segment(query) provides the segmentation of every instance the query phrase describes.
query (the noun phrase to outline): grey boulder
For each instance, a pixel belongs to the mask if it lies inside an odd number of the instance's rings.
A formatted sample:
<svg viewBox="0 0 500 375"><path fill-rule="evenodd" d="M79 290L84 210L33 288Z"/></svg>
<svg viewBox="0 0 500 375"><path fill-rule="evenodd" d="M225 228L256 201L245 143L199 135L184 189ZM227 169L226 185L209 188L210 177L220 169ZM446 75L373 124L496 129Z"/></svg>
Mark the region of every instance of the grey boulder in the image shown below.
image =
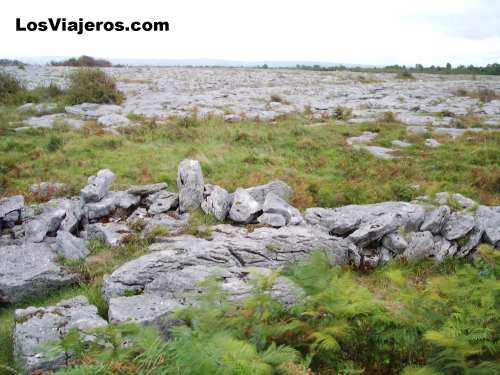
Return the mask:
<svg viewBox="0 0 500 375"><path fill-rule="evenodd" d="M393 233L386 234L382 239L382 246L396 254L399 254L403 252L407 249L408 245L408 244L405 238L401 234L397 232L393 232Z"/></svg>
<svg viewBox="0 0 500 375"><path fill-rule="evenodd" d="M132 233L129 228L126 224L111 222L107 223L100 223L90 224L87 228L87 238L90 240L101 240L105 242L109 246L116 246L122 244L124 239Z"/></svg>
<svg viewBox="0 0 500 375"><path fill-rule="evenodd" d="M229 217L233 222L245 224L254 222L258 216L262 213L262 205L250 195L246 189L238 188L233 195L233 200L231 208L229 212Z"/></svg>
<svg viewBox="0 0 500 375"><path fill-rule="evenodd" d="M85 203L92 202L97 202L100 200L108 193L109 189L113 182L115 177L114 173L108 169L104 169L98 171L96 175L88 178L88 184L80 191L80 195L82 199Z"/></svg>
<svg viewBox="0 0 500 375"><path fill-rule="evenodd" d="M246 190L255 200L261 204L264 204L265 199L268 194L272 192L282 198L283 200L288 201L292 193L292 190L290 186L284 182L280 180L276 180L264 185L248 188Z"/></svg>
<svg viewBox="0 0 500 375"><path fill-rule="evenodd" d="M179 208L180 212L186 212L190 210L200 208L203 199L204 183L200 162L195 160L186 159L181 161L178 167L177 180L177 186L179 194Z"/></svg>
<svg viewBox="0 0 500 375"><path fill-rule="evenodd" d="M103 115L97 119L97 123L103 126L108 127L113 127L128 126L132 124L132 123L127 117L120 114L117 114L113 113L111 114Z"/></svg>
<svg viewBox="0 0 500 375"><path fill-rule="evenodd" d="M453 240L457 240L462 238L466 236L475 226L475 222L474 217L468 214L457 213L453 213L449 218L443 227L442 232L443 236L449 241Z"/></svg>
<svg viewBox="0 0 500 375"><path fill-rule="evenodd" d="M447 206L441 206L431 211L428 215L426 215L425 219L420 229L422 231L429 231L434 234L439 234L451 213L451 209Z"/></svg>
<svg viewBox="0 0 500 375"><path fill-rule="evenodd" d="M26 243L22 245L0 247L0 293L0 303L15 303L21 301L26 298L44 295L50 291L70 284L75 281L75 277L65 272L56 262L56 254L51 250L47 244Z"/></svg>
<svg viewBox="0 0 500 375"><path fill-rule="evenodd" d="M288 224L295 225L302 223L303 219L299 211L294 207L289 204L280 196L275 193L271 191L267 195L264 202L263 207L263 212L266 214L278 214L284 217L286 225Z"/></svg>
<svg viewBox="0 0 500 375"><path fill-rule="evenodd" d="M269 213L265 213L258 217L258 222L261 224L266 225L277 228L282 227L287 225L287 223L285 217L279 214Z"/></svg>
<svg viewBox="0 0 500 375"><path fill-rule="evenodd" d="M385 235L398 229L403 224L403 216L398 213L387 213L361 226L354 232L349 235L348 238L360 247L364 247L380 239Z"/></svg>
<svg viewBox="0 0 500 375"><path fill-rule="evenodd" d="M179 195L176 193L165 191L160 191L148 197L151 203L148 209L149 214L153 215L163 213L177 208L179 204Z"/></svg>
<svg viewBox="0 0 500 375"><path fill-rule="evenodd" d="M477 211L476 214L477 219L481 226L484 230L484 236L486 241L493 246L500 248L500 206L494 207L480 206Z"/></svg>
<svg viewBox="0 0 500 375"><path fill-rule="evenodd" d="M12 212L19 211L24 207L24 197L21 195L11 196L13 197L1 198L0 201L0 219L4 219L7 215L11 214Z"/></svg>
<svg viewBox="0 0 500 375"><path fill-rule="evenodd" d="M25 229L26 241L31 242L42 242L45 238L48 233L55 233L59 228L62 222L66 215L66 211L64 208L56 207L55 208L45 207L43 213L30 220L26 221L24 225Z"/></svg>
<svg viewBox="0 0 500 375"><path fill-rule="evenodd" d="M201 207L205 214L214 216L217 219L221 221L225 220L229 212L231 205L231 197L229 193L224 189L220 186L207 184L204 188L203 199Z"/></svg>
<svg viewBox="0 0 500 375"><path fill-rule="evenodd" d="M64 231L60 230L57 234L55 245L55 249L58 255L63 257L69 260L78 260L87 257L90 253L88 249L84 240L73 235L69 232Z"/></svg>
<svg viewBox="0 0 500 375"><path fill-rule="evenodd" d="M408 241L408 245L407 249L403 252L403 257L410 261L414 261L420 259L426 258L434 253L434 239L432 233L428 231L424 232L416 232L410 233Z"/></svg>

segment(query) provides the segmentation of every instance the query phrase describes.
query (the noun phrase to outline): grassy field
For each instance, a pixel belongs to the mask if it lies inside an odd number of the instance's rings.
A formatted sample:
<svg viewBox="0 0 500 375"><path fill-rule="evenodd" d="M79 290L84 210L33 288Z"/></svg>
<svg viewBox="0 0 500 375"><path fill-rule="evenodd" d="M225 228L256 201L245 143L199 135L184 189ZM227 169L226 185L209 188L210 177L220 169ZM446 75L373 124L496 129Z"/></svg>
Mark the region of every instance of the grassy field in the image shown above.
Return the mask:
<svg viewBox="0 0 500 375"><path fill-rule="evenodd" d="M60 124L52 129L13 130L27 114L22 114L14 106L0 108L0 197L24 193L30 201L37 200L27 194L28 186L39 181L61 181L69 186L68 194L77 195L87 178L101 168L109 168L117 174L114 189L125 188L132 184L166 181L174 191L177 165L184 158L201 160L205 181L218 184L231 191L240 186L247 187L282 178L294 188L292 203L301 209L313 206L335 207L352 203L373 203L387 200L410 200L424 194L433 194L440 191L459 192L484 204L500 205L500 132L467 133L462 138L432 136L444 145L433 150L423 144L432 134L410 135L401 123L383 123L344 125L329 119L313 124L311 120L301 115L281 119L275 122L244 121L229 125L220 118L152 121L130 116L140 125L123 129L118 136L105 131L92 121L79 131ZM323 270L332 288L354 287L355 284L367 287L354 295L366 299L362 312L350 315L344 311L351 301L336 301L332 295L320 296L317 290L308 291L317 305L304 305L303 308L319 314L323 309L317 298L331 298L346 315L342 321L333 321L341 326L346 322L367 325L377 335L376 326L386 319L383 333L391 344L365 341L357 346L352 343L360 339L362 331L325 331L311 321L302 321L292 337L307 341L307 347L297 345L286 333L278 337L266 335L265 342L274 340L302 354L286 357L292 362L282 363L292 374L313 374L304 369L310 365L315 374L396 374L408 365L429 366L427 372L408 372L408 374L464 374L473 372L432 372L429 358L437 358L441 350L451 349L453 360L462 361L461 368L473 367L484 360L489 363L495 355L487 352L486 345L498 345L498 320L467 321L469 331L475 324L478 329L488 331L485 347L461 336L459 342L446 341L447 330L453 315L460 311L460 299L477 298L472 287L460 294L460 277L483 288L499 286L491 280L493 267L498 272L498 258L481 267L459 262L449 269L431 267L429 272L417 266L396 265L372 274L352 274L349 270ZM131 243L113 250L93 243L92 254L84 263L68 265L81 275L82 284L47 297L0 309L0 364L12 367L11 334L14 308L35 305L50 305L62 299L84 293L106 315L106 306L99 292L102 275L146 251L147 241L133 240ZM398 152L393 160L379 160L365 151L354 150L346 144L347 137L361 134L364 131L378 132L377 138L372 145L391 147L391 140L409 140L414 145ZM235 323L242 323L233 316L221 329L235 340L248 343L256 353L251 361L264 360L261 355L267 346L245 336L249 332L231 330ZM301 318L294 315L271 315L265 324L283 325ZM411 319L423 319L430 310L437 314L437 320L416 327ZM182 358L178 358L177 374L202 374L193 370L189 373ZM457 292L434 299L437 288L451 288ZM208 332L190 332L203 337L207 345L216 345ZM134 373L124 360L124 368L103 373ZM418 312L418 301L428 302L427 310ZM366 303L375 301L380 309L366 309ZM480 274L485 266L490 272L483 281ZM374 351L364 359L354 353ZM442 332L428 340L425 332ZM0 375L13 373L0 365ZM394 346L407 345L393 355ZM264 322L255 321L257 329L263 329ZM490 299L483 306L490 313ZM98 373L91 369L80 374ZM413 347L405 340L416 340ZM328 344L335 346L328 355ZM399 311L390 321L391 312ZM398 303L403 303L405 308L399 308Z"/></svg>
<svg viewBox="0 0 500 375"><path fill-rule="evenodd" d="M384 123L353 125L342 125L328 119L319 126L309 126L310 120L300 116L282 119L273 123L249 121L233 124L224 123L222 119L150 121L138 119L139 126L123 129L121 135L112 135L92 122L78 131L63 125L50 129L37 129L15 132L6 124L19 121L21 115L13 110L3 111L0 145L0 195L24 194L31 184L42 181L58 181L68 184L71 193L76 194L85 183L87 177L102 168L109 168L117 174L115 189L124 188L131 184L165 181L174 191L177 166L181 159L191 158L200 160L206 181L232 190L239 186L245 187L267 182L273 179L283 179L294 188L293 203L301 209L312 206L332 207L354 203L368 203L389 200L410 200L420 195L446 191L458 192L475 199L484 204L500 204L500 132L469 133L458 139L445 136L435 136L444 146L434 149L426 147L423 142L431 134L409 135L403 125L395 123ZM358 135L367 130L380 134L373 144L389 147L392 140L408 140L413 146L399 151L394 160L380 160L364 151L354 150L344 142L348 136Z"/></svg>

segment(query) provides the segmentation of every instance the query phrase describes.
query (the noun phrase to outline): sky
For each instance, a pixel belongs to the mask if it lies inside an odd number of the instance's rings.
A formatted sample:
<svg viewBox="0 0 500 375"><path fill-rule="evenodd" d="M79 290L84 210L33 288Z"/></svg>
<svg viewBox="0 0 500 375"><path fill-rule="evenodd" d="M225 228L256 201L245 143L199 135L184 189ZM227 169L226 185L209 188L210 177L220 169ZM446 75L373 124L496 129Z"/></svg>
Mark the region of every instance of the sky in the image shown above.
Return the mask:
<svg viewBox="0 0 500 375"><path fill-rule="evenodd" d="M83 54L106 58L159 59L219 59L239 61L310 61L377 65L400 64L412 65L419 63L426 65L463 64L483 65L500 61L500 0L310 0L304 1L286 0L90 0L16 0L3 3L0 15L0 58L40 56L78 56ZM24 24L30 21L43 21L49 18L65 17L69 20L102 21L169 21L169 32L87 32L82 35L70 32L20 32L15 30L16 17Z"/></svg>

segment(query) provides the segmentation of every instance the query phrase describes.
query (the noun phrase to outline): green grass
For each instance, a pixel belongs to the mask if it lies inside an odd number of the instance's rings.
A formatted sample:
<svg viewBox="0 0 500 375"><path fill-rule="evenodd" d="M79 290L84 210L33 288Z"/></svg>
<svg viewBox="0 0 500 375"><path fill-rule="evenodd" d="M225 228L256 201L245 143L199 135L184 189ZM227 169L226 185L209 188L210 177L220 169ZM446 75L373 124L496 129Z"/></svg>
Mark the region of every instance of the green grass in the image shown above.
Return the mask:
<svg viewBox="0 0 500 375"><path fill-rule="evenodd" d="M440 191L460 192L485 204L500 204L500 133L467 134L456 140L446 136L435 136L444 146L432 150L423 144L428 135L409 135L403 125L391 123L340 125L331 120L318 127L305 127L307 120L301 117L280 119L277 123L246 121L235 124L226 124L219 118L186 121L172 120L163 122L145 121L139 126L125 130L122 136L111 135L92 122L80 131L61 126L52 130L42 129L13 132L4 122L1 127L3 135L0 139L0 195L24 194L32 183L46 180L59 181L68 184L70 193L77 194L89 175L102 168L109 168L117 174L114 189L124 188L131 184L165 181L170 184L170 189L175 190L177 165L184 157L201 160L205 181L223 186L228 190L269 182L273 179L283 179L294 188L293 203L301 209L315 205L331 207L354 203L370 203L388 200L408 200L425 193L431 194ZM379 136L373 144L390 147L390 140L406 139L414 145L399 152L400 158L387 161L378 159L365 152L354 150L345 144L345 138L368 130L377 132ZM19 118L19 114L11 109L2 112L5 119Z"/></svg>

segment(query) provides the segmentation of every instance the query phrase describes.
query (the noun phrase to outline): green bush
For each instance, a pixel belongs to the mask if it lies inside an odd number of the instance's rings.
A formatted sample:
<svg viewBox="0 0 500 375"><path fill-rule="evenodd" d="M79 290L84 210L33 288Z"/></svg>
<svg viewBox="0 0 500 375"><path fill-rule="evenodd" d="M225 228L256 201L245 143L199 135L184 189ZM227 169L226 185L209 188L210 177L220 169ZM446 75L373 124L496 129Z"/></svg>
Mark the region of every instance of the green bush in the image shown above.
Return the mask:
<svg viewBox="0 0 500 375"><path fill-rule="evenodd" d="M0 104L16 104L20 102L20 96L25 90L18 79L13 75L6 72L0 71Z"/></svg>
<svg viewBox="0 0 500 375"><path fill-rule="evenodd" d="M86 102L93 103L111 104L115 103L119 104L123 101L124 95L117 89L115 80L110 76L100 69L86 68L80 68L69 75L69 85L66 91L66 102L71 105L81 104Z"/></svg>

